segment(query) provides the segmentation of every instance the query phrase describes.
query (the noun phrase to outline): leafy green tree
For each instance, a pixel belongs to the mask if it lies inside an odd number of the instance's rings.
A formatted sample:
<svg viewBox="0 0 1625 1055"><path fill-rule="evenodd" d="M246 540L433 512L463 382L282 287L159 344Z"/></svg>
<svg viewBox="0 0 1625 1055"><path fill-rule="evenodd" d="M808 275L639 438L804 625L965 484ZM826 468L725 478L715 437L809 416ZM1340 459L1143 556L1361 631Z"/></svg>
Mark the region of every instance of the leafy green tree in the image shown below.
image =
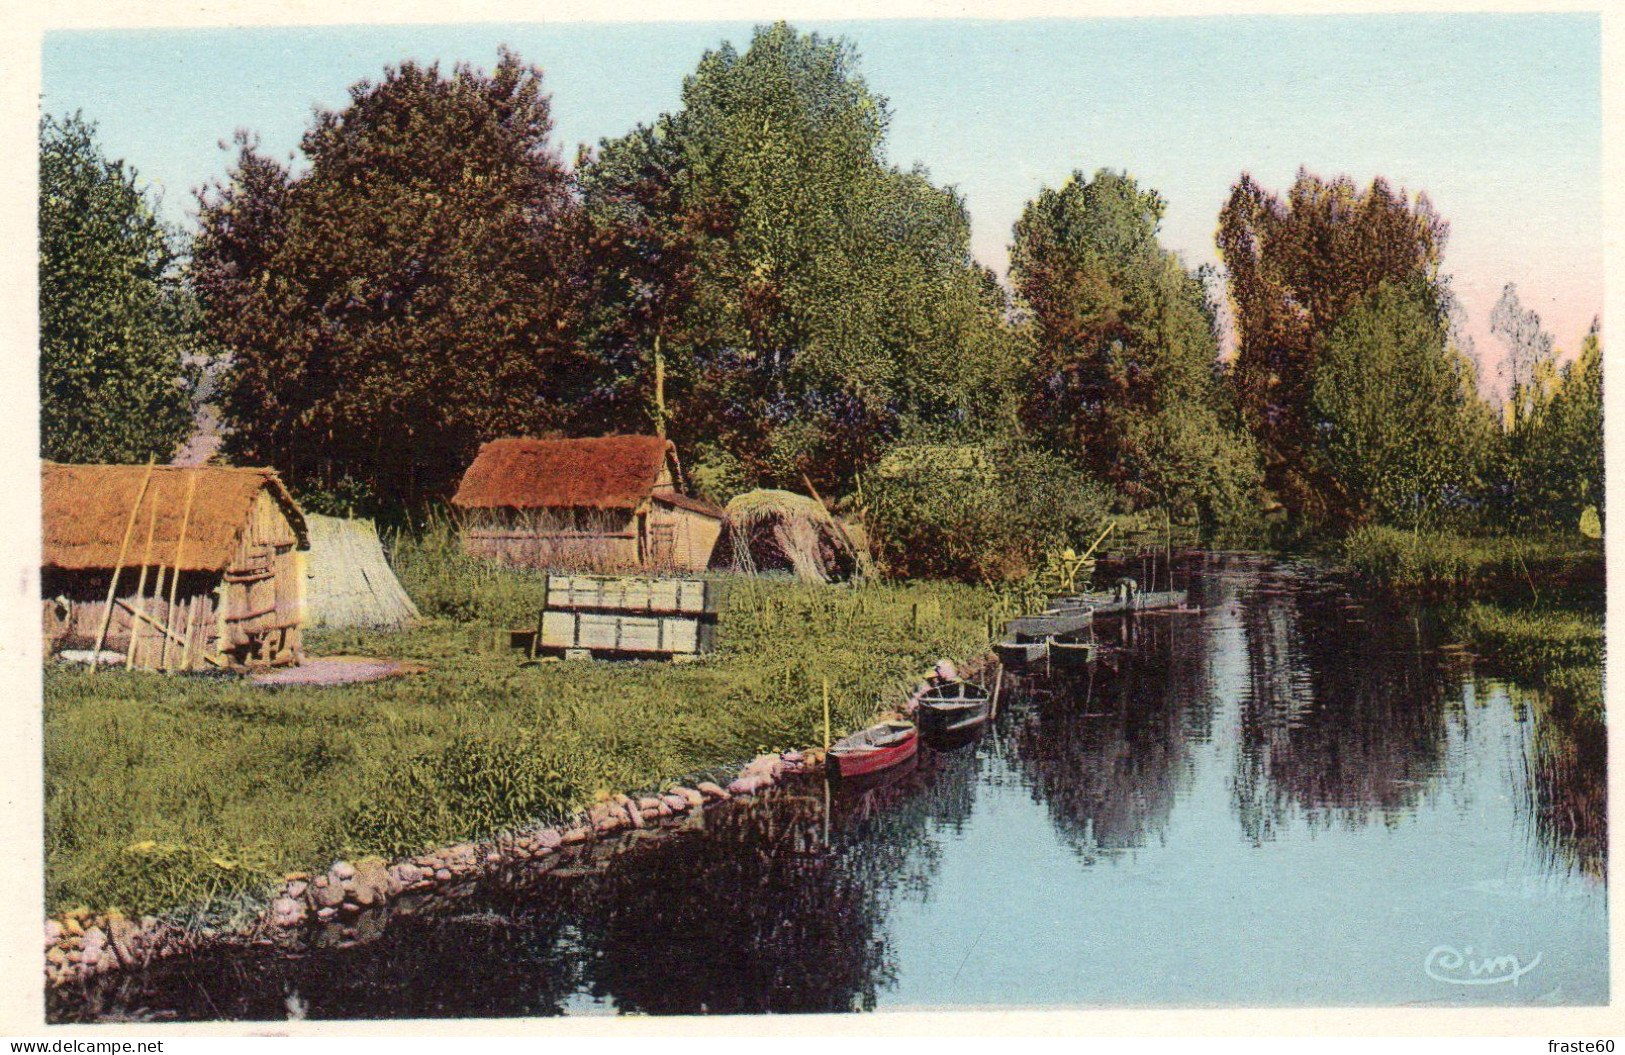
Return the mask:
<svg viewBox="0 0 1625 1055"><path fill-rule="evenodd" d="M153 457L166 461L192 429L191 393L202 348L196 333L195 309L178 277L178 237L159 220L154 203L138 185L135 171L102 153L93 124L76 115L64 119L46 116L40 125L39 259L41 454L48 459L76 462L138 462Z"/></svg>
<svg viewBox="0 0 1625 1055"><path fill-rule="evenodd" d="M828 492L845 487L909 418L965 420L985 411L980 389L1004 344L999 328L1004 299L993 276L970 259L968 214L956 193L933 186L924 171L892 167L883 156L888 107L858 76L852 46L778 24L758 29L743 54L727 44L707 53L683 86L682 108L601 147L581 164L580 181L594 232L596 291L591 319L593 343L628 381L616 404L620 420L648 424L656 419L655 374L663 374L663 421L678 444L729 465L723 474L736 482L799 487L804 474Z"/></svg>
<svg viewBox="0 0 1625 1055"><path fill-rule="evenodd" d="M597 362L579 350L583 221L562 161L548 141L553 122L540 71L506 51L490 74L460 64L449 74L408 61L352 88L346 109L319 113L300 144L308 167L299 174L260 154L245 136L229 182L200 192L200 224L193 275L212 333L232 352L233 366L223 394L229 449L240 458L277 465L305 493L340 491L386 504L412 504L448 493L480 442L500 435L569 429L602 377Z"/></svg>
<svg viewBox="0 0 1625 1055"><path fill-rule="evenodd" d="M1097 531L1111 500L1110 490L1051 450L1010 437L971 443L897 443L862 477L861 512L876 557L887 574L913 578L953 578L971 582L993 583L1018 580L1040 569L1046 552L1065 545L1079 546Z"/></svg>
<svg viewBox="0 0 1625 1055"><path fill-rule="evenodd" d="M1203 276L1185 268L1156 238L1165 207L1161 196L1122 173L1102 169L1091 179L1076 171L1059 189L1045 188L1025 209L1015 227L1010 275L1031 332L1025 414L1052 446L1140 502L1153 502L1218 523L1236 524L1251 517L1258 505L1259 468L1250 438L1227 420L1226 397L1217 384L1218 338Z"/></svg>
<svg viewBox="0 0 1625 1055"><path fill-rule="evenodd" d="M1355 303L1320 344L1311 402L1311 421L1325 477L1337 486L1335 506L1353 523L1374 519L1416 528L1429 522L1454 503L1460 505L1470 495L1469 418L1472 396L1462 360L1451 354L1444 321L1432 291L1421 285L1384 283Z"/></svg>
<svg viewBox="0 0 1625 1055"><path fill-rule="evenodd" d="M1605 513L1604 456L1602 413L1602 349L1598 324L1594 322L1582 344L1580 354L1558 372L1550 397L1518 425L1512 436L1514 506L1519 516L1534 525L1572 531L1587 505Z"/></svg>
<svg viewBox="0 0 1625 1055"><path fill-rule="evenodd" d="M1335 506L1340 495L1356 493L1323 475L1331 463L1316 458L1311 406L1322 346L1349 309L1384 282L1424 291L1442 305L1448 296L1438 269L1449 227L1422 193L1412 200L1379 178L1363 191L1346 177L1328 181L1301 169L1284 202L1243 173L1221 213L1217 242L1225 266L1238 346L1231 377L1246 421L1264 455L1269 484L1292 514L1311 525L1347 515Z"/></svg>

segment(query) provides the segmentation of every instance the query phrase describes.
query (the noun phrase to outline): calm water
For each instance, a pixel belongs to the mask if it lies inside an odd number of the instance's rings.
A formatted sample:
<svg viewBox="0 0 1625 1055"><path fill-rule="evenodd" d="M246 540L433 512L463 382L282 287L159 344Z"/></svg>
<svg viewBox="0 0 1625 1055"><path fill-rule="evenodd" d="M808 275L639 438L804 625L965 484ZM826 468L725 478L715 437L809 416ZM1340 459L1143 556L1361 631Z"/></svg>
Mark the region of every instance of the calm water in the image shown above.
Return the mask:
<svg viewBox="0 0 1625 1055"><path fill-rule="evenodd" d="M1230 558L1191 569L1200 613L1101 625L1100 634L1128 645L1119 664L1024 678L1008 696L995 729L955 752L923 752L917 767L882 787L826 795L822 782L791 784L662 837L618 841L553 870L517 870L470 884L453 898L362 922L364 942L340 946L329 932L296 953L260 948L211 953L51 997L53 1018L287 1018L807 1011L1002 1006L1575 1004L1608 1000L1602 735L1511 684L1473 675L1465 657L1433 647L1424 617L1364 607L1305 569Z"/></svg>

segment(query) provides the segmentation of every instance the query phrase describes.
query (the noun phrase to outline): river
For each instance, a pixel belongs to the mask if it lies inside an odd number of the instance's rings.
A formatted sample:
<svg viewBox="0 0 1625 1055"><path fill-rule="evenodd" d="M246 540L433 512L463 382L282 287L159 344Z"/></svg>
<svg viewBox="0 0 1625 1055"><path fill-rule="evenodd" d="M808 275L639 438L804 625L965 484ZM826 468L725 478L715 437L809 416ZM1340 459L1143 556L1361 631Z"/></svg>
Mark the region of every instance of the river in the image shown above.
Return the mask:
<svg viewBox="0 0 1625 1055"><path fill-rule="evenodd" d="M917 764L879 788L832 791L808 778L717 809L673 832L612 841L565 865L506 869L410 912L398 907L362 921L363 941L336 945L319 933L299 949L227 947L51 993L53 1020L358 1018L640 1013L738 1013L1014 1007L1597 1004L1608 1001L1602 730L1557 717L1536 692L1477 672L1465 653L1437 645L1425 611L1358 600L1308 566L1228 556L1189 568L1198 612L1102 622L1097 633L1124 646L1112 661L1009 678L997 721L978 741L948 753L923 750Z"/></svg>

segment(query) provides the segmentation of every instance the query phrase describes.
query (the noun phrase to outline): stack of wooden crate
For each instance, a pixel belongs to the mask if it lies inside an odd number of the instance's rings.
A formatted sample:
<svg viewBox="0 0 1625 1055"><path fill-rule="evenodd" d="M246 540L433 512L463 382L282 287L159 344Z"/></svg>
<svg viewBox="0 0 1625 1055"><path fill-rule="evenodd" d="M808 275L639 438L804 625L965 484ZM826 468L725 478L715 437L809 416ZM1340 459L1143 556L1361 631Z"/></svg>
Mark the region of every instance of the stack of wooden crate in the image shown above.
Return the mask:
<svg viewBox="0 0 1625 1055"><path fill-rule="evenodd" d="M554 575L549 578L545 604L535 642L537 653L561 653L567 658L660 658L683 662L713 650L719 597L716 583L701 579L655 578L593 575Z"/></svg>

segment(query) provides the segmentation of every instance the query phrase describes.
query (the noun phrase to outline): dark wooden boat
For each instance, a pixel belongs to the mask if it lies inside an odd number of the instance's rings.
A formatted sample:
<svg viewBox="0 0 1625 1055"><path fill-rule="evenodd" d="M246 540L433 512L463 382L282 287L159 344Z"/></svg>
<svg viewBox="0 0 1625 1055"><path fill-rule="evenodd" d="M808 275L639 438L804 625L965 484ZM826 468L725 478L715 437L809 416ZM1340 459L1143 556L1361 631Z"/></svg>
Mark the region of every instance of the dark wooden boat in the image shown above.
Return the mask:
<svg viewBox="0 0 1625 1055"><path fill-rule="evenodd" d="M985 687L973 681L959 680L936 686L918 700L916 714L921 731L928 735L950 735L967 732L980 726L987 721L990 711L990 695Z"/></svg>
<svg viewBox="0 0 1625 1055"><path fill-rule="evenodd" d="M1020 665L1042 659L1047 653L1047 644L1046 640L1028 641L1010 639L996 643L993 647L1001 661L1009 665Z"/></svg>
<svg viewBox="0 0 1625 1055"><path fill-rule="evenodd" d="M875 725L840 740L830 746L827 757L829 768L832 774L842 777L856 776L873 773L895 766L914 756L918 747L918 730L913 722L894 720Z"/></svg>
<svg viewBox="0 0 1625 1055"><path fill-rule="evenodd" d="M1049 654L1052 660L1065 660L1079 662L1090 662L1094 660L1101 647L1097 642L1090 640L1080 640L1056 637L1051 639L1048 643Z"/></svg>

